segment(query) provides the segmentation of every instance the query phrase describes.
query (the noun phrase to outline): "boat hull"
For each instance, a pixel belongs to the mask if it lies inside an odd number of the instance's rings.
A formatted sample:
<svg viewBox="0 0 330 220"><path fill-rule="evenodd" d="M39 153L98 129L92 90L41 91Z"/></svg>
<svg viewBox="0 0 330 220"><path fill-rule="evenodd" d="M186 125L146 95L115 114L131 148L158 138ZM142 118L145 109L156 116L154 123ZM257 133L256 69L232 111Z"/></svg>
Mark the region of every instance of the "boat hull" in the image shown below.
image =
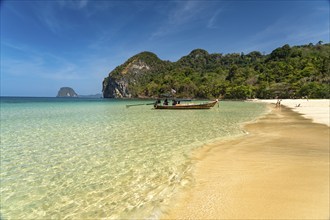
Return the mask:
<svg viewBox="0 0 330 220"><path fill-rule="evenodd" d="M217 102L218 101L213 101L213 102L198 104L185 104L169 105L157 105L153 107L156 109L161 109L178 110L195 109L209 109L213 107Z"/></svg>

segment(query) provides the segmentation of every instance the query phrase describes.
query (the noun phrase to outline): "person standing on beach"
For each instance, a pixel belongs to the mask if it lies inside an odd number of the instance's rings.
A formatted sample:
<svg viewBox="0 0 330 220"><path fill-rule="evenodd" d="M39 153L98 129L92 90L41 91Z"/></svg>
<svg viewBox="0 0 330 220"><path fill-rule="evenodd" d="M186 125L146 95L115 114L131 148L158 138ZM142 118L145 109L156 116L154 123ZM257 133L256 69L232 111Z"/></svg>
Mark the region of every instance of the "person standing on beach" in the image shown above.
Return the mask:
<svg viewBox="0 0 330 220"><path fill-rule="evenodd" d="M281 104L282 98L281 100L279 99L278 99L276 104L276 108L282 107L281 106Z"/></svg>

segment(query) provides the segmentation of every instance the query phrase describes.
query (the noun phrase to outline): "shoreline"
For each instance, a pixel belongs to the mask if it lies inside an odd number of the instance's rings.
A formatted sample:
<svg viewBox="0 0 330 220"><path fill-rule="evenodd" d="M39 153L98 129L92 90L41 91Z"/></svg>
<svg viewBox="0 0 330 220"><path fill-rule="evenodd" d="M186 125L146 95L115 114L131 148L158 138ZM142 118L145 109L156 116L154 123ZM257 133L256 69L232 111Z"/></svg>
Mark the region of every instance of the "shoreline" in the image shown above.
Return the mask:
<svg viewBox="0 0 330 220"><path fill-rule="evenodd" d="M161 219L328 219L330 214L329 205L329 125L315 123L298 113L293 111L286 107L276 108L270 106L271 111L254 122L243 125L248 134L233 140L226 140L207 145L193 152L192 159L194 166L194 183L178 196ZM290 107L284 100L283 105ZM275 104L274 100L265 100Z"/></svg>
<svg viewBox="0 0 330 220"><path fill-rule="evenodd" d="M329 128L330 124L330 99L280 99L281 101L281 105L285 106L296 112L300 114L304 117L310 119L312 119L313 122L327 125ZM253 101L265 103L270 103L275 105L276 104L278 100L276 99L254 99Z"/></svg>

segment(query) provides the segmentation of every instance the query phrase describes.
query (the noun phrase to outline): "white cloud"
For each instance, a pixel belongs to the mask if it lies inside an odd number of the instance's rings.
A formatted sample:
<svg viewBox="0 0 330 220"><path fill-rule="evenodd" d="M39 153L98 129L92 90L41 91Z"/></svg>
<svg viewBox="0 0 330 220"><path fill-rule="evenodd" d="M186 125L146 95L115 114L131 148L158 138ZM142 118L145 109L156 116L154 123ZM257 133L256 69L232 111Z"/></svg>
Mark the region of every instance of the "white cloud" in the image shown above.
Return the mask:
<svg viewBox="0 0 330 220"><path fill-rule="evenodd" d="M80 55L78 54L75 55L76 60L71 60L71 58L38 50L27 45L13 44L9 42L1 42L1 74L18 81L25 78L33 79L37 82L42 81L50 85L56 84L71 83L81 86L87 83L89 86L83 89L86 90L93 88L99 88L94 91L99 91L102 81L112 69L121 64L122 60L112 54L103 55L98 52L94 53L89 53ZM9 56L9 53L3 51L8 51L10 50L15 51L16 56Z"/></svg>
<svg viewBox="0 0 330 220"><path fill-rule="evenodd" d="M88 4L88 0L60 0L62 1L58 1L58 4L63 8L68 8L76 10L79 10L85 8Z"/></svg>
<svg viewBox="0 0 330 220"><path fill-rule="evenodd" d="M7 55L2 48L1 65L1 73L3 74L15 76L29 76L50 79L62 80L65 79L79 79L86 78L86 74L79 74L83 71L79 65L72 63L65 59L56 55L48 53L37 51L29 46L16 44L14 45L10 43L6 42L2 42L2 47L7 47L12 50L16 50L17 52L15 57Z"/></svg>
<svg viewBox="0 0 330 220"><path fill-rule="evenodd" d="M218 1L203 1L190 0L186 1L178 1L174 2L175 5L170 9L164 22L160 24L158 29L152 34L151 38L164 36L166 35L184 31L191 28L195 28L199 26L202 28L206 28L213 29L218 28L216 24L220 14L223 12L223 4L221 1L221 7Z"/></svg>
<svg viewBox="0 0 330 220"><path fill-rule="evenodd" d="M8 47L12 49L13 49L21 51L27 51L27 47L26 46L17 44L13 44L4 40L2 40L1 43L3 46ZM3 49L2 47L1 49Z"/></svg>
<svg viewBox="0 0 330 220"><path fill-rule="evenodd" d="M312 43L316 43L320 40L325 41L329 41L329 22L327 21L316 23L308 22L316 19L312 19L311 15L303 15L300 17L293 17L287 16L279 18L279 19L258 32L254 36L245 39L246 45L245 52L250 51L256 50L261 51L265 51L269 53L277 47L283 46L284 44L288 44L292 46L296 45Z"/></svg>
<svg viewBox="0 0 330 220"><path fill-rule="evenodd" d="M170 12L169 17L169 23L173 25L180 25L188 22L194 18L199 12L200 8L199 6L200 2L196 1L184 1L182 2L178 2L178 5Z"/></svg>
<svg viewBox="0 0 330 220"><path fill-rule="evenodd" d="M78 73L79 70L77 66L71 63L62 63L57 66L52 68L53 64L50 63L44 59L44 56L31 56L25 59L3 58L1 61L2 64L1 71L4 74L18 77L23 76L28 76L32 78L41 78L55 80L64 80L81 79L86 78Z"/></svg>
<svg viewBox="0 0 330 220"><path fill-rule="evenodd" d="M200 1L179 1L174 3L177 4L170 10L168 15L167 18L163 24L161 24L159 28L153 33L151 37L157 37L166 35L181 30L183 26L193 21L198 20L200 17L202 10L204 9L205 3L204 3Z"/></svg>
<svg viewBox="0 0 330 220"><path fill-rule="evenodd" d="M67 10L81 10L83 15L88 16L90 12L86 9L88 5L89 1L87 0L65 0L61 1L46 1L38 2L34 4L35 10L35 15L39 22L49 29L53 33L60 36L62 32L69 29L72 29L73 25L71 20L65 20L64 14L67 14L62 11Z"/></svg>
<svg viewBox="0 0 330 220"><path fill-rule="evenodd" d="M48 3L47 1L46 3L40 4L41 5L37 4L35 6L35 15L39 23L41 24L55 34L60 34L61 30L62 30L64 25L62 24L61 23L59 15L56 11L56 9L52 3L53 2Z"/></svg>
<svg viewBox="0 0 330 220"><path fill-rule="evenodd" d="M86 7L88 3L88 0L81 0L79 1L78 2L78 8L80 9Z"/></svg>
<svg viewBox="0 0 330 220"><path fill-rule="evenodd" d="M209 20L207 24L207 28L212 28L210 29L214 28L218 28L216 25L216 23L218 16L222 11L222 9L218 9L212 16Z"/></svg>

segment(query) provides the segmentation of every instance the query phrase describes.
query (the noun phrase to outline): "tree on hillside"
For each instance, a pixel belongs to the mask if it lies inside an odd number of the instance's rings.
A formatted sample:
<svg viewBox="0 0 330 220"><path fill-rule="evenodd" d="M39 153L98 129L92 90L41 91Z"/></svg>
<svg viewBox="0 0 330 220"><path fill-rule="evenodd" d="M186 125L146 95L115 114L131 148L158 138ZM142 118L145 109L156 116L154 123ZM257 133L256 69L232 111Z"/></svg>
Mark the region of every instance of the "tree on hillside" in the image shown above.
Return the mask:
<svg viewBox="0 0 330 220"><path fill-rule="evenodd" d="M316 45L311 44L291 47L287 44L281 47L274 49L270 54L266 55L257 51L253 51L247 54L240 53L224 54L217 53L211 54L204 50L200 49L193 50L189 55L183 57L176 62L162 61L155 54L148 52L144 52L134 56L124 63L113 70L103 82L103 90L105 94L110 92L117 85L117 93L122 87L131 93L132 97L158 97L165 93L170 93L172 88L177 91L176 96L179 97L202 98L217 98L221 96L232 99L259 98L273 98L277 96L281 98L296 98L306 96L313 98L330 98L330 44L325 44L320 40ZM128 87L120 84L122 83L128 83Z"/></svg>

